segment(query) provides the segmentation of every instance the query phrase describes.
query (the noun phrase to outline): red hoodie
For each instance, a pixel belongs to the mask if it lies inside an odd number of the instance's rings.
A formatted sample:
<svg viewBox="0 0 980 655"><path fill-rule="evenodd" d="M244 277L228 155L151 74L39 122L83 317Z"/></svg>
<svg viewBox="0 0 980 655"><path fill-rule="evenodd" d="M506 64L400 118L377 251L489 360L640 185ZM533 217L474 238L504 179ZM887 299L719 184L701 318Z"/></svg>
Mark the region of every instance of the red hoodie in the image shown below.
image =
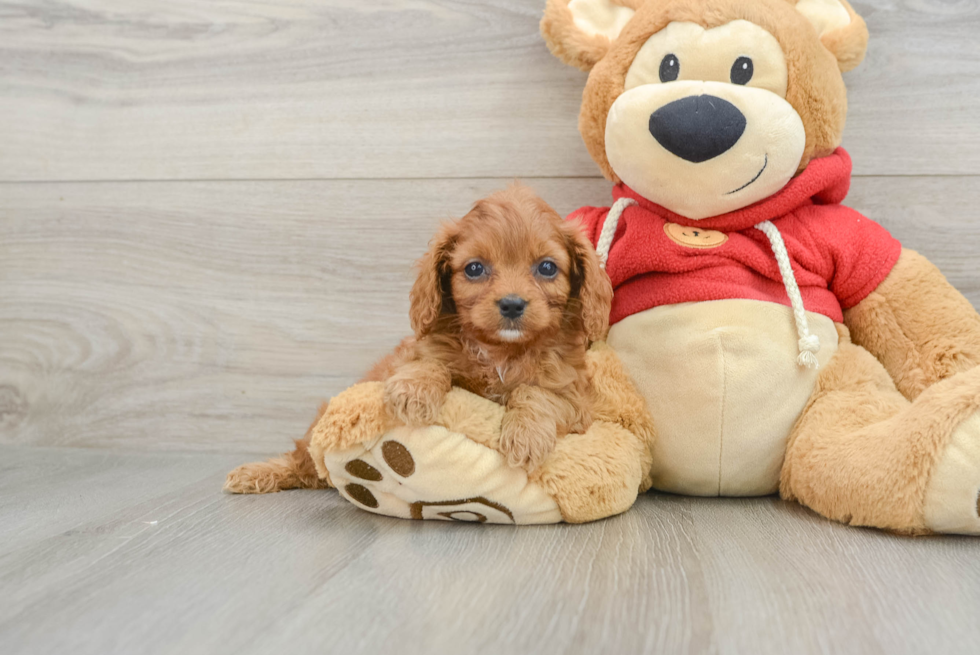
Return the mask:
<svg viewBox="0 0 980 655"><path fill-rule="evenodd" d="M752 299L791 305L770 242L755 225L768 219L776 226L783 237L806 310L822 314L840 323L843 319L842 310L853 307L873 291L891 271L901 253L901 245L883 227L841 204L850 187L851 159L841 147L830 156L814 160L777 194L743 209L698 221L687 219L649 201L622 184L614 187L613 199L631 198L637 202L622 213L606 265L615 290L610 320L613 324L631 315L658 306L685 302L727 299ZM610 208L583 207L568 217L581 223L595 246ZM683 229L716 230L714 242L724 241L717 246L700 248L684 245L667 234Z"/></svg>

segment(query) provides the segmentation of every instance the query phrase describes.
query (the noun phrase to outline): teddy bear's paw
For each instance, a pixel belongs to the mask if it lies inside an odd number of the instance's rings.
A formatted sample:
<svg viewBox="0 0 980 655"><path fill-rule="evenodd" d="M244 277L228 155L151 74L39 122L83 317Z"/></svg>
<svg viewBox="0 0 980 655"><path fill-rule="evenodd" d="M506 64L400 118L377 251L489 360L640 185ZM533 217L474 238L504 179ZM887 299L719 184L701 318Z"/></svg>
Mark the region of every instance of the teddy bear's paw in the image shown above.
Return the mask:
<svg viewBox="0 0 980 655"><path fill-rule="evenodd" d="M934 467L927 486L924 509L926 527L935 532L980 535L980 413L976 413L957 427Z"/></svg>
<svg viewBox="0 0 980 655"><path fill-rule="evenodd" d="M529 481L525 471L510 467L498 452L439 426L415 428L401 426L390 430L372 442L360 444L345 451L324 452L323 461L332 481L343 497L362 509L375 513L410 519L520 524L560 522L563 518L555 501L540 485Z"/></svg>

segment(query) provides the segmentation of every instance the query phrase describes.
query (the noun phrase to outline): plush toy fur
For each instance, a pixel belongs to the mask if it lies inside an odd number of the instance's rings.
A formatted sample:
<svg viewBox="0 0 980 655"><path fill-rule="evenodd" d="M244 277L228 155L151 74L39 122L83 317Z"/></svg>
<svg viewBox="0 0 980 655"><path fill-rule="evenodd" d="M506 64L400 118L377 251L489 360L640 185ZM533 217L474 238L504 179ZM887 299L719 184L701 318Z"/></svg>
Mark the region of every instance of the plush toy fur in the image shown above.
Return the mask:
<svg viewBox="0 0 980 655"><path fill-rule="evenodd" d="M612 45L608 39L597 44L597 37L576 32L571 12L565 2L548 2L541 29L552 52L566 63L592 71L584 94L579 127L588 150L607 178L617 184L620 180L607 161L604 144L606 117L613 102L622 94L627 70L647 38L673 22L693 22L708 28L718 27L736 19L746 20L762 27L776 37L786 57L790 81L786 99L798 112L806 127L806 149L798 170L803 170L812 158L829 154L840 144L847 108L846 91L840 72L855 67L863 58L868 37L864 21L847 6L853 20L846 28L838 29L824 36L823 42L812 37L813 27L785 0L728 0L675 0L642 2L625 0L622 5L638 10ZM551 34L568 34L569 40L554 38ZM829 50L825 43L830 43L836 51Z"/></svg>
<svg viewBox="0 0 980 655"><path fill-rule="evenodd" d="M825 337L820 372L802 387L812 389L790 432L768 451L782 454L778 480L779 492L834 520L910 533L943 532L980 533L980 324L978 314L930 262L913 251L903 250L886 277L853 305L841 300L844 321L836 324L836 352L829 352ZM653 79L652 91L630 87L649 43L684 43L676 34L697 34L701 48L688 51L688 64L711 43L751 32L732 28L733 21L746 21L776 38L784 60L755 61L756 68L785 66L785 90L770 84L770 103L782 97L799 117L806 138L795 173L803 173L814 160L833 155L841 140L846 110L846 92L841 75L862 61L868 37L866 26L845 0L549 0L541 30L552 52L564 62L590 72L582 103L579 131L595 161L610 181L631 185L635 193L644 182L634 160L659 147L637 131L638 148L618 154L608 140L628 125L623 112L656 110L674 88L716 95L741 105L752 130L754 91L723 79L698 87L699 82L671 88L671 78ZM650 327L675 319L667 306L633 315L612 328L609 343L617 349L647 400L662 441L678 421L659 408L659 391L669 391L673 374L660 369L649 343L657 338ZM724 220L675 194L668 183L651 186L653 209L691 230L701 225L715 229ZM663 471L685 471L677 458L710 456L710 452L684 452L659 442L654 453L654 485L684 493L726 493L720 484L712 491ZM724 155L694 166L667 155L647 174L687 175L741 165L740 154ZM707 316L719 330L747 307L758 313L760 300L707 303L681 310ZM756 447L737 433L717 436L727 450ZM764 132L758 141L778 150L792 139L767 138ZM738 212L750 202L723 198L727 212ZM689 376L701 369L703 356L691 353ZM700 183L706 200L712 193L710 177ZM811 325L826 326L826 317L810 315ZM692 405L711 401L694 393L688 399ZM646 103L640 110L626 101L630 96ZM722 359L738 355L721 344ZM589 210L600 225L606 213ZM747 483L734 493L752 493ZM754 421L761 426L768 418L760 415ZM687 214L671 205L683 202ZM729 385L738 376L724 373ZM609 153L617 155L621 174ZM673 53L664 62L675 64Z"/></svg>

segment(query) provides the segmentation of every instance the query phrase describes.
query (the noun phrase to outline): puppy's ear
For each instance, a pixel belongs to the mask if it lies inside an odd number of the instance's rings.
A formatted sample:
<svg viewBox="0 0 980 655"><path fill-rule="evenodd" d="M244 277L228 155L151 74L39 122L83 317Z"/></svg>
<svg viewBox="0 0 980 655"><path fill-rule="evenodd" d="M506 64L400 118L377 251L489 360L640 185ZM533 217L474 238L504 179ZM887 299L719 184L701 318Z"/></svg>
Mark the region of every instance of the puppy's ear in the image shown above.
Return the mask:
<svg viewBox="0 0 980 655"><path fill-rule="evenodd" d="M459 234L458 223L445 223L432 241L428 252L418 261L419 272L410 294L410 323L417 337L425 336L431 332L441 314L455 312L451 291L451 271L449 267L449 259L455 247Z"/></svg>
<svg viewBox="0 0 980 655"><path fill-rule="evenodd" d="M581 316L589 341L599 341L605 339L609 326L609 318L613 293L612 284L607 274L600 266L600 260L593 247L578 224L573 222L564 222L562 228L572 264L571 277L571 297L579 299L581 307Z"/></svg>

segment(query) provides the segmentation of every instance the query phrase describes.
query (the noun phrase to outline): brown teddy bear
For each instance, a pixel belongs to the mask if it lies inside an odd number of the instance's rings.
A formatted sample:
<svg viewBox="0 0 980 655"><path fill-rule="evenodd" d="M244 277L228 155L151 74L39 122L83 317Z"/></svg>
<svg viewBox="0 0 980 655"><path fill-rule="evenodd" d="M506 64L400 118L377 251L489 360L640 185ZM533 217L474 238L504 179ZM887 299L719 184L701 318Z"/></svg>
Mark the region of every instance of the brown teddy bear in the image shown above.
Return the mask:
<svg viewBox="0 0 980 655"><path fill-rule="evenodd" d="M847 108L842 73L862 61L868 36L864 23L845 0L549 0L541 28L549 47L562 61L590 72L581 109L580 131L591 155L614 186L612 208L584 208L572 215L588 229L616 289L607 344L596 344L589 357L600 408L590 432L567 437L532 476L508 467L495 448L501 410L491 402L455 389L434 427L413 429L387 424L378 383L357 385L336 398L313 429L311 449L319 472L365 510L411 518L503 522L587 521L626 510L647 487L703 496L780 494L837 521L910 533L945 532L980 534L980 316L928 260L902 247L882 227L841 204L849 188L851 163L840 143Z"/></svg>
<svg viewBox="0 0 980 655"><path fill-rule="evenodd" d="M590 154L615 187L613 208L585 208L572 215L585 223L613 281L615 292L608 343L622 360L649 408L656 430L651 475L654 488L695 495L761 495L777 491L837 521L907 532L980 532L980 316L927 259L902 247L882 227L840 204L849 189L851 165L847 153L839 147L847 108L842 74L862 61L868 36L864 22L844 0L549 0L541 29L551 50L564 62L590 71L578 126Z"/></svg>

